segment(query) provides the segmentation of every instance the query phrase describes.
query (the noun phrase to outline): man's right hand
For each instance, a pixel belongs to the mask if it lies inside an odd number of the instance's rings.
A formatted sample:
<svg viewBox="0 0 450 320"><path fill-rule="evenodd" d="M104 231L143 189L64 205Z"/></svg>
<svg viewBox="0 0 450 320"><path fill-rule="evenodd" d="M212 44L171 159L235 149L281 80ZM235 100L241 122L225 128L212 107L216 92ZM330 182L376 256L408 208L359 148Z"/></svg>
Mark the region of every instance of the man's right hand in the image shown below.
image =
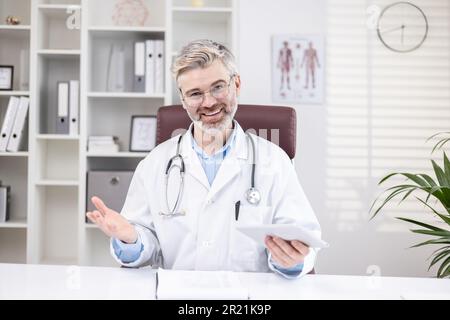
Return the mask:
<svg viewBox="0 0 450 320"><path fill-rule="evenodd" d="M129 221L117 212L107 207L101 199L97 197L92 197L91 200L97 209L91 212L86 213L87 217L94 223L108 236L122 241L126 243L135 243L137 240L137 232L134 226L128 222Z"/></svg>

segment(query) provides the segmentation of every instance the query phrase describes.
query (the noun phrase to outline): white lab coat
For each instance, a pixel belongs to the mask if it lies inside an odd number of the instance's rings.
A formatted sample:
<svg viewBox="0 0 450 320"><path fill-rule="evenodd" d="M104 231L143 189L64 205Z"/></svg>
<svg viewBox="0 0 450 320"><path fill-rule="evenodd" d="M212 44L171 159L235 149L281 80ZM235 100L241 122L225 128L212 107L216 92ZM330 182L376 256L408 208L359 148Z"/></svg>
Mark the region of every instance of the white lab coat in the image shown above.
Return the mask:
<svg viewBox="0 0 450 320"><path fill-rule="evenodd" d="M135 225L144 248L139 258L130 264L119 261L111 245L112 256L124 266L134 267L148 264L170 269L197 270L224 270L266 272L274 269L264 247L236 230L236 224L255 223L287 223L298 224L311 230L320 236L320 226L298 180L293 164L284 151L274 144L262 138L253 135L256 147L256 163L255 184L262 198L258 206L250 205L245 198L245 192L250 188L252 155L251 145L241 127L237 125L235 143L221 165L211 187L197 155L193 149L191 140L186 133L181 141L181 151L186 167L184 191L180 209L185 211L186 215L167 218L160 215L161 211L167 212L165 196L165 169L169 159L176 154L177 136L159 145L137 166L121 214ZM304 262L303 270L300 276L312 270L317 252L311 249ZM169 183L169 195L176 197L178 188L177 184ZM241 201L239 220L235 220L235 202Z"/></svg>

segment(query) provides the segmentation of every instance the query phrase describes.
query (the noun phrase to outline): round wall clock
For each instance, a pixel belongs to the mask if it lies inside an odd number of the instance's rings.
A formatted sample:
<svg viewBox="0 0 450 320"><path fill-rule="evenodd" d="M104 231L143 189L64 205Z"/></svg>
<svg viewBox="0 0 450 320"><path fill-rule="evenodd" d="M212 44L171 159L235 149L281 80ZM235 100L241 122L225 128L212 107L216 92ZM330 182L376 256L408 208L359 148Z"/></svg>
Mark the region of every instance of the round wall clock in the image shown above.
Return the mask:
<svg viewBox="0 0 450 320"><path fill-rule="evenodd" d="M410 52L420 47L424 42L427 36L429 27L427 18L423 10L413 3L407 2L396 2L386 7L382 10L378 19L377 28L377 33L380 40L388 49L397 52Z"/></svg>

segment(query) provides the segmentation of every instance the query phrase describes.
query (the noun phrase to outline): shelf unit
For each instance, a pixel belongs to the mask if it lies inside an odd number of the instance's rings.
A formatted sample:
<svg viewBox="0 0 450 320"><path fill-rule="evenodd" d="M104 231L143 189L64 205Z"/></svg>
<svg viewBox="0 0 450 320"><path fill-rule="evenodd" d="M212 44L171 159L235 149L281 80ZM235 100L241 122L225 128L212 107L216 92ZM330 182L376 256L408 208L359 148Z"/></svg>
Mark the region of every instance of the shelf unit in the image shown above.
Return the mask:
<svg viewBox="0 0 450 320"><path fill-rule="evenodd" d="M86 203L87 172L91 170L124 170L133 171L147 153L129 152L131 115L156 115L159 106L179 103L177 87L171 79L170 66L175 55L185 43L194 39L209 38L224 42L237 54L236 23L236 0L205 0L203 8L193 8L189 0L142 0L143 4L148 8L148 17L142 25L116 24L112 19L118 0L1 0L0 5L0 24L4 15L12 14L23 17L23 24L16 26L0 25L0 39L6 39L15 45L7 52L0 50L0 65L7 56L13 60L9 64L19 65L17 50L24 48L30 51L30 71L29 88L21 88L15 82L14 91L0 93L0 123L4 116L6 104L10 96L30 96L30 101L28 149L19 152L0 154L0 179L15 189L10 221L0 224L0 262L16 262L110 266L117 265L109 254L109 240L95 225L85 222ZM133 56L134 42L150 39L165 39L165 92L160 94L150 94L133 91ZM56 134L56 82L69 80L80 80L80 133L74 136ZM109 51L116 46L123 50L126 62L125 69L124 90L112 90L107 84L107 63ZM87 140L90 135L113 135L118 137L119 152L98 154L87 150ZM81 25L74 29L67 29L68 8L81 10Z"/></svg>
<svg viewBox="0 0 450 320"><path fill-rule="evenodd" d="M0 262L19 263L27 262L27 251L28 232L30 228L29 220L30 194L28 189L30 185L30 155L28 142L24 149L18 152L0 152L0 180L3 185L11 186L10 221L0 223ZM33 98L29 88L30 76L24 63L30 60L31 36L31 5L29 0L1 0L0 5L0 65L14 65L14 79L12 91L0 91L0 126L3 122L10 97L15 96L27 96ZM20 19L20 25L6 25L6 18L9 14Z"/></svg>

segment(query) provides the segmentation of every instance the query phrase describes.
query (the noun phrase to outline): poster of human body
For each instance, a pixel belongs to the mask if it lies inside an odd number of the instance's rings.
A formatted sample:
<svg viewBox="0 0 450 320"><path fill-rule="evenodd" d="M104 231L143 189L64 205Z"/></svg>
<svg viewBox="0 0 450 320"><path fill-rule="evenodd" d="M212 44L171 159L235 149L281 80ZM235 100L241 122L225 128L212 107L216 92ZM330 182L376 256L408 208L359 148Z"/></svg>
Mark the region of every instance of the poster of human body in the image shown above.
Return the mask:
<svg viewBox="0 0 450 320"><path fill-rule="evenodd" d="M323 37L319 36L283 35L278 35L273 37L272 42L272 92L273 100L277 102L306 103L324 103L324 42Z"/></svg>

